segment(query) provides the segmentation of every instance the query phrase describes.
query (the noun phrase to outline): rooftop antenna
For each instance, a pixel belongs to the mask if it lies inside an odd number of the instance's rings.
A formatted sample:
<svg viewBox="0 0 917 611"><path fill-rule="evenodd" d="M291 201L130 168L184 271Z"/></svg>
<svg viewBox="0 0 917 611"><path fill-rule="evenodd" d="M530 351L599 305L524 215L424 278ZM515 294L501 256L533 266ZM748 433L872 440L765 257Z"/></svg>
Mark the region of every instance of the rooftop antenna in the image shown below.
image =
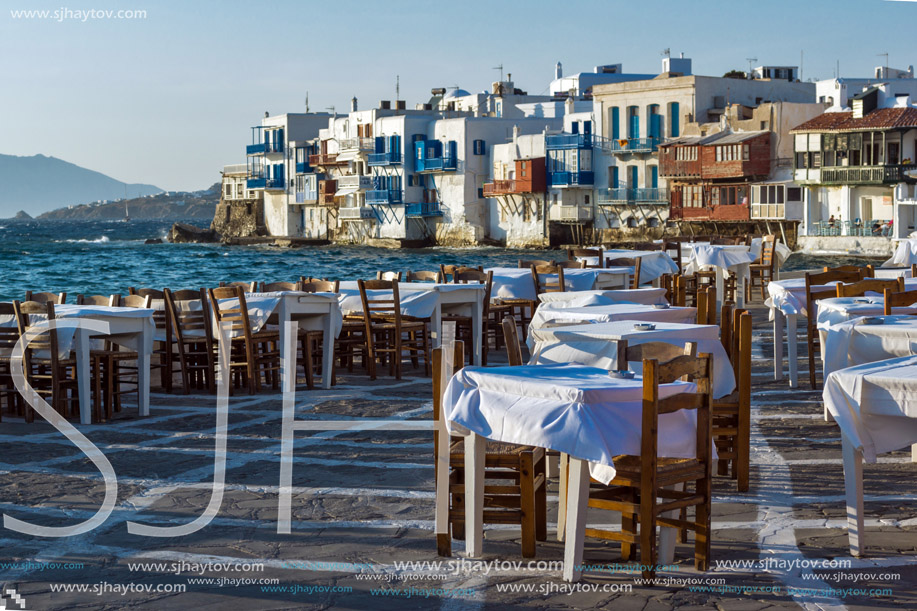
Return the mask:
<svg viewBox="0 0 917 611"><path fill-rule="evenodd" d="M752 78L752 74L753 64L759 60L755 57L752 58L746 58L746 59L749 63L748 78Z"/></svg>
<svg viewBox="0 0 917 611"><path fill-rule="evenodd" d="M500 80L502 83L503 79L503 71L504 67L503 67L502 63L496 67L492 68L492 69L501 71L500 72Z"/></svg>
<svg viewBox="0 0 917 611"><path fill-rule="evenodd" d="M670 48L665 48L660 54L666 57L669 58L671 57L671 53Z"/></svg>
<svg viewBox="0 0 917 611"><path fill-rule="evenodd" d="M305 101L306 113L308 113L310 112L309 105L309 93L308 91L306 92Z"/></svg>
<svg viewBox="0 0 917 611"><path fill-rule="evenodd" d="M396 101L401 99L400 98L400 76L396 74L396 98L395 96Z"/></svg>
<svg viewBox="0 0 917 611"><path fill-rule="evenodd" d="M877 56L884 56L886 61L885 62L885 73L883 77L884 78L889 78L889 54L890 53L887 52L883 53L877 54Z"/></svg>
<svg viewBox="0 0 917 611"><path fill-rule="evenodd" d="M336 111L335 106L331 105L333 106L326 107L326 111L327 109L332 115L336 116Z"/></svg>

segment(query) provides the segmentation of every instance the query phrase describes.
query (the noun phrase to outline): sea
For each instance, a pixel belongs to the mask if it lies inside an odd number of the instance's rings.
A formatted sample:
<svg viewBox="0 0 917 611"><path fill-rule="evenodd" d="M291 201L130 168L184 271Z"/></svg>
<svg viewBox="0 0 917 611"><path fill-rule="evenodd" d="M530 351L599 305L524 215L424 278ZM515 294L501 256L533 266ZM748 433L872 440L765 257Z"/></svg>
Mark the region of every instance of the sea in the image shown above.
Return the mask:
<svg viewBox="0 0 917 611"><path fill-rule="evenodd" d="M212 287L223 281L292 281L304 276L344 280L374 278L377 270L434 270L441 264L453 264L516 267L518 259L566 259L563 251L515 250L491 247L463 248L392 249L336 245L295 248L281 248L265 246L229 246L218 244L171 244L164 241L172 221L0 221L0 301L23 299L26 290L68 293L71 304L77 294L127 294L129 287L168 287L174 289ZM825 265L877 263L880 259L814 256L795 253L785 261L782 270L817 269ZM144 244L149 238L163 238L163 244Z"/></svg>

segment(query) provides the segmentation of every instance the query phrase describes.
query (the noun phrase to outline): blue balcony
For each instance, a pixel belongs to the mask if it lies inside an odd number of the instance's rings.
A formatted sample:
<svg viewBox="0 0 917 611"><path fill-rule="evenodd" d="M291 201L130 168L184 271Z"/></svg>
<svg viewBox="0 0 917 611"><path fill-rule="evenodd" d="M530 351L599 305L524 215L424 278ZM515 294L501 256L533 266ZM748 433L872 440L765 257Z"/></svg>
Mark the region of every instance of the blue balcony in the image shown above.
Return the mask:
<svg viewBox="0 0 917 611"><path fill-rule="evenodd" d="M396 152L384 152L382 153L373 153L368 156L368 166L374 166L401 165L403 162L403 154Z"/></svg>
<svg viewBox="0 0 917 611"><path fill-rule="evenodd" d="M365 199L367 205L385 205L402 204L402 194L401 190L384 190L371 190L366 192Z"/></svg>
<svg viewBox="0 0 917 611"><path fill-rule="evenodd" d="M267 150L267 143L259 143L257 144L246 145L246 154L249 155L264 154Z"/></svg>
<svg viewBox="0 0 917 611"><path fill-rule="evenodd" d="M296 174L301 174L310 173L312 170L308 162L297 162L295 168Z"/></svg>
<svg viewBox="0 0 917 611"><path fill-rule="evenodd" d="M431 203L413 203L405 204L405 217L439 217L443 215L440 204L436 201Z"/></svg>
<svg viewBox="0 0 917 611"><path fill-rule="evenodd" d="M545 144L547 149L577 149L592 148L593 144L593 139L592 134L560 134L556 135L549 135L545 137Z"/></svg>
<svg viewBox="0 0 917 611"><path fill-rule="evenodd" d="M261 189L265 188L266 183L266 179L262 177L253 177L247 179L246 183L247 189Z"/></svg>
<svg viewBox="0 0 917 611"><path fill-rule="evenodd" d="M656 151L660 142L659 138L652 137L648 138L631 138L607 141L609 152L619 155L637 153L650 153Z"/></svg>
<svg viewBox="0 0 917 611"><path fill-rule="evenodd" d="M600 191L597 197L597 202L601 204L606 203L641 203L668 204L668 190L663 188L612 188Z"/></svg>
<svg viewBox="0 0 917 611"><path fill-rule="evenodd" d="M453 157L432 157L434 158L416 159L415 170L417 172L446 171L457 171L457 160Z"/></svg>
<svg viewBox="0 0 917 611"><path fill-rule="evenodd" d="M587 186L591 187L594 183L594 172L590 171L582 171L578 172L553 172L549 174L549 182L551 186L561 187L566 186Z"/></svg>
<svg viewBox="0 0 917 611"><path fill-rule="evenodd" d="M266 179L264 188L274 190L281 189L285 189L285 180L282 178L275 178L271 179Z"/></svg>

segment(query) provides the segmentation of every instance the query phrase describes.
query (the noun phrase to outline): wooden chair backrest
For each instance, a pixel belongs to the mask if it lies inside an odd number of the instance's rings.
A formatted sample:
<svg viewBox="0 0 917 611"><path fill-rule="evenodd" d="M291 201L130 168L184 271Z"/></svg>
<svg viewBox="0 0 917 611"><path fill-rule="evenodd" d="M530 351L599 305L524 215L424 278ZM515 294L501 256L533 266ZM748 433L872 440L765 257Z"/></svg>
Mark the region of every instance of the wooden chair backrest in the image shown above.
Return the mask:
<svg viewBox="0 0 917 611"><path fill-rule="evenodd" d="M529 268L533 266L540 266L551 265L551 261L541 260L518 260L518 268L520 269Z"/></svg>
<svg viewBox="0 0 917 611"><path fill-rule="evenodd" d="M507 350L508 360L509 366L519 366L523 364L521 345L519 337L516 318L512 316L505 316L501 324L505 343Z"/></svg>
<svg viewBox="0 0 917 611"><path fill-rule="evenodd" d="M607 262L607 267L614 267L618 266L625 267L634 267L634 273L632 279L630 288L633 289L639 288L640 284L641 268L641 257L632 257L630 258L621 258L609 259Z"/></svg>
<svg viewBox="0 0 917 611"><path fill-rule="evenodd" d="M400 298L398 281L382 280L358 280L358 287L360 292L364 318L367 329L366 333L371 333L371 323L380 319L394 322L396 329L396 334L400 332L402 316L400 305ZM376 290L391 291L392 294L372 295L367 292Z"/></svg>
<svg viewBox="0 0 917 611"><path fill-rule="evenodd" d="M586 268L585 262L573 260L568 260L564 261L554 261L553 265L567 269L582 269Z"/></svg>
<svg viewBox="0 0 917 611"><path fill-rule="evenodd" d="M117 306L121 296L115 295L89 295L77 294L77 305L109 306Z"/></svg>
<svg viewBox="0 0 917 611"><path fill-rule="evenodd" d="M164 299L164 291L156 289L148 288L141 288L129 287L129 294L131 295L148 296L152 299Z"/></svg>
<svg viewBox="0 0 917 611"><path fill-rule="evenodd" d="M705 325L716 324L716 292L714 287L703 288L699 287L697 290L696 302L697 314L697 324L703 324Z"/></svg>
<svg viewBox="0 0 917 611"><path fill-rule="evenodd" d="M883 295L885 290L890 290L903 293L905 285L903 276L898 278L883 279L868 278L860 281L848 284L840 283L836 285L836 293L837 297L856 297L865 295L868 292L875 292Z"/></svg>
<svg viewBox="0 0 917 611"><path fill-rule="evenodd" d="M631 250L642 251L658 251L663 250L664 246L662 243L650 242L639 242L631 245Z"/></svg>
<svg viewBox="0 0 917 611"><path fill-rule="evenodd" d="M697 342L686 342L683 346L659 341L630 345L625 341L620 341L619 347L623 344L622 356L619 356L618 367L622 369L626 368L626 364L632 362L642 362L648 359L652 359L662 362L670 361L680 356L697 356Z"/></svg>
<svg viewBox="0 0 917 611"><path fill-rule="evenodd" d="M451 282L455 270L461 266L454 265L448 265L440 264L440 273L442 280L442 282L447 283Z"/></svg>
<svg viewBox="0 0 917 611"><path fill-rule="evenodd" d="M219 287L222 288L228 288L237 287L242 288L243 292L254 292L256 289L256 282L246 282L239 281L235 282L220 282Z"/></svg>
<svg viewBox="0 0 917 611"><path fill-rule="evenodd" d="M202 288L197 291L189 290L181 290L173 292L169 289L165 289L164 294L168 317L172 324L172 330L176 338L180 343L189 338L196 339L202 337L209 342L212 332L210 316L206 291ZM199 302L200 308L190 308L186 307L179 309L177 302L195 302Z"/></svg>
<svg viewBox="0 0 917 611"><path fill-rule="evenodd" d="M120 307L135 308L150 308L152 299L148 296L132 295L122 296L124 297L119 296L118 304Z"/></svg>
<svg viewBox="0 0 917 611"><path fill-rule="evenodd" d="M56 305L60 305L66 303L67 293L63 292L62 293L40 292L26 291L25 296L25 302L31 301L39 303L52 303Z"/></svg>
<svg viewBox="0 0 917 611"><path fill-rule="evenodd" d="M153 315L154 323L157 329L166 331L166 339L170 341L171 335L171 324L168 319L168 309L165 305L165 294L163 290L148 288L141 288L129 287L129 294L132 296L140 296L163 301L163 309L155 311Z"/></svg>
<svg viewBox="0 0 917 611"><path fill-rule="evenodd" d="M678 266L679 274L683 270L681 241L667 240L663 243L663 250L673 261Z"/></svg>
<svg viewBox="0 0 917 611"><path fill-rule="evenodd" d="M300 285L302 292L313 293L338 293L340 281L313 280L307 281L302 279Z"/></svg>
<svg viewBox="0 0 917 611"><path fill-rule="evenodd" d="M761 249L761 255L759 259L760 264L769 266L773 270L776 260L775 256L776 240L776 235L767 235L762 238Z"/></svg>
<svg viewBox="0 0 917 611"><path fill-rule="evenodd" d="M32 328L34 323L30 320L31 315L44 315L47 321L55 320L55 304L51 301L42 302L32 301L19 302L14 300L13 305L17 323L18 333L22 335L27 333ZM30 341L24 352L25 363L27 372L30 358L36 351L47 351L52 362L52 366L56 366L58 359L58 340L57 329L46 329L30 332Z"/></svg>
<svg viewBox="0 0 917 611"><path fill-rule="evenodd" d="M687 279L682 275L675 275L673 278L673 285L672 298L669 304L680 307L685 307L687 302L686 299Z"/></svg>
<svg viewBox="0 0 917 611"><path fill-rule="evenodd" d="M232 336L244 336L246 343L251 340L252 333L245 295L245 291L243 286L236 285L209 289L209 303L212 308L214 317L218 325L229 324ZM227 301L219 303L223 300L230 300L235 298L237 302L233 305Z"/></svg>
<svg viewBox="0 0 917 611"><path fill-rule="evenodd" d="M402 272L388 271L380 271L382 270L376 272L376 280L395 281L401 281L402 277Z"/></svg>
<svg viewBox="0 0 917 611"><path fill-rule="evenodd" d="M733 348L733 316L737 310L731 303L725 303L721 305L720 314L720 336L721 342L727 354L731 357Z"/></svg>
<svg viewBox="0 0 917 611"><path fill-rule="evenodd" d="M426 282L441 283L441 272L437 271L408 271L406 275L406 282Z"/></svg>
<svg viewBox="0 0 917 611"><path fill-rule="evenodd" d="M532 264L531 271L536 295L552 292L565 292L564 268L549 264L537 266Z"/></svg>
<svg viewBox="0 0 917 611"><path fill-rule="evenodd" d="M864 279L868 277L869 266L865 267L853 265L842 265L844 266L832 267L823 267L822 274L829 273L858 273L860 276L857 280ZM856 281L856 280L840 280L846 282ZM851 276L845 276L849 278ZM817 282L812 284L818 284Z"/></svg>
<svg viewBox="0 0 917 611"><path fill-rule="evenodd" d="M486 320L489 314L489 312L493 283L492 278L493 274L492 270L485 272L475 269L465 268L461 268L453 274L453 282L456 284L463 284L476 283L485 285L485 293L483 299L483 314Z"/></svg>
<svg viewBox="0 0 917 611"><path fill-rule="evenodd" d="M569 261L576 261L577 257L588 258L596 258L596 263L591 265L584 263L583 267L600 268L602 265L603 251L600 249L568 249L567 252Z"/></svg>
<svg viewBox="0 0 917 611"><path fill-rule="evenodd" d="M268 283L262 282L260 285L260 292L298 291L301 291L301 284L298 280L297 282L274 282Z"/></svg>
<svg viewBox="0 0 917 611"><path fill-rule="evenodd" d="M896 291L886 288L884 291L884 315L892 315L892 308L897 307L906 307L917 303L917 289L906 291Z"/></svg>
<svg viewBox="0 0 917 611"><path fill-rule="evenodd" d="M740 245L745 243L745 237L717 237L710 240L711 245Z"/></svg>
<svg viewBox="0 0 917 611"><path fill-rule="evenodd" d="M20 334L17 314L13 302L0 302L0 315L12 320L14 324L9 324L0 326L0 354L8 358L14 347L20 338Z"/></svg>

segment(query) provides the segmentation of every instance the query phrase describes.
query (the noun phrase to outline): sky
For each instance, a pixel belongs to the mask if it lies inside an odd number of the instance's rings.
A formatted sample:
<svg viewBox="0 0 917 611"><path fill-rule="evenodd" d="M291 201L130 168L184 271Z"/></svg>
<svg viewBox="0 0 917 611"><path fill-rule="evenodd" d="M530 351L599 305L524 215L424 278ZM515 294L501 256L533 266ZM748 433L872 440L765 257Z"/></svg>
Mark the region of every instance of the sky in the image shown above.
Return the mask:
<svg viewBox="0 0 917 611"><path fill-rule="evenodd" d="M237 1L67 0L52 1L2 0L0 12L0 154L54 156L128 182L151 183L167 190L196 190L219 181L222 165L245 162L244 148L264 113L304 112L307 92L311 111L347 110L354 95L363 109L394 98L396 77L409 108L430 98L430 88L456 85L473 92L490 88L501 64L519 88L533 94L546 93L557 60L563 63L565 74L592 70L595 65L622 63L626 72L657 73L664 48L693 59L693 73L719 76L732 69L747 70L750 57L758 64L799 65L802 52L802 79L834 77L839 63L841 76L865 77L881 64L901 68L917 63L912 24L917 20L917 2L877 0L678 0L550 0L343 0ZM140 19L86 18L77 11L145 11ZM22 10L52 10L50 18L25 18Z"/></svg>

